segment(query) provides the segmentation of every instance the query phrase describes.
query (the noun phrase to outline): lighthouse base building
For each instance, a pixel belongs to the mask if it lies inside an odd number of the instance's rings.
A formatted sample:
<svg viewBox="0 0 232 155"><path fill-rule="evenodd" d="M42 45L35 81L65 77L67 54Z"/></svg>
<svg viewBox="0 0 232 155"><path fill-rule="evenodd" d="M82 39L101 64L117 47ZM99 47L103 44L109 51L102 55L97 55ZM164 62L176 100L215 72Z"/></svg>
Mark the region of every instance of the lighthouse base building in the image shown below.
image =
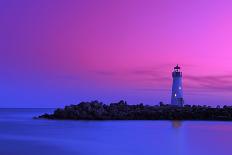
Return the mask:
<svg viewBox="0 0 232 155"><path fill-rule="evenodd" d="M182 107L184 103L183 95L182 80L182 72L180 71L180 67L177 65L174 69L172 73L173 82L172 85L172 89L171 104L173 106L177 106Z"/></svg>

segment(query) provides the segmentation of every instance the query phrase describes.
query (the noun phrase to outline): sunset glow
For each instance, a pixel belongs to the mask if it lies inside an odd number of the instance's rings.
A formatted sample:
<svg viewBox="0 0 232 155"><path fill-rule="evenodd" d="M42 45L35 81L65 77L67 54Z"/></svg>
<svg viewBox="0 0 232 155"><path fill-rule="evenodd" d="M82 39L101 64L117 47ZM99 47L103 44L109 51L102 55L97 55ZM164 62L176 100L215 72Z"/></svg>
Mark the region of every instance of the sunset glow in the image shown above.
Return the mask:
<svg viewBox="0 0 232 155"><path fill-rule="evenodd" d="M173 67L179 64L183 73L183 87L185 103L190 104L224 105L232 103L232 19L232 1L206 0L146 0L117 0L113 1L105 0L72 0L68 1L58 0L42 0L36 1L18 0L2 0L0 4L0 55L1 87L0 95L1 107L56 107L74 103L85 100L99 100L105 102L113 102L123 99L131 103L157 104L162 101L170 104L172 78L171 74Z"/></svg>

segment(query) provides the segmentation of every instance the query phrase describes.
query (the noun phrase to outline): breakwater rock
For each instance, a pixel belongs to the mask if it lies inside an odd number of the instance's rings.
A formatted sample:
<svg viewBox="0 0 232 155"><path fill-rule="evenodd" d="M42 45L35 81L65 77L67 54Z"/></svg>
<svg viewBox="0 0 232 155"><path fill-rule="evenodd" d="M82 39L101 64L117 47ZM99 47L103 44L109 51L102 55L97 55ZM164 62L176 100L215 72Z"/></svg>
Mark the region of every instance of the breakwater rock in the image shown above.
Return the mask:
<svg viewBox="0 0 232 155"><path fill-rule="evenodd" d="M232 106L225 106L221 108L218 105L215 109L209 106L192 105L186 105L183 107L178 107L162 104L153 106L151 105L145 105L141 104L133 105L129 105L124 101L119 101L118 103L104 104L98 101L94 101L90 102L82 102L76 105L71 105L56 109L53 114L45 114L38 117L39 118L51 119L74 120L217 120L232 121Z"/></svg>

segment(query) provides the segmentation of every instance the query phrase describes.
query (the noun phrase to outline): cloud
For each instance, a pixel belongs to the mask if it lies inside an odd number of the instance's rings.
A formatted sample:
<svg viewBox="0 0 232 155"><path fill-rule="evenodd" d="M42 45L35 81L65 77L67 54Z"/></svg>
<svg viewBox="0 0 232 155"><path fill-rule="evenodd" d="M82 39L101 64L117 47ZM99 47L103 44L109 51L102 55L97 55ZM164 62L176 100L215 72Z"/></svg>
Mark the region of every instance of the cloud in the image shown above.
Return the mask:
<svg viewBox="0 0 232 155"><path fill-rule="evenodd" d="M153 92L157 91L161 92L162 91L166 92L171 90L172 89L167 89L163 88L165 89L153 88L139 88L135 90L142 91L149 91Z"/></svg>
<svg viewBox="0 0 232 155"><path fill-rule="evenodd" d="M212 91L231 91L232 93L232 75L215 75L199 76L188 75L184 76L184 78L185 82L186 81L188 89L189 88L196 89L200 89Z"/></svg>
<svg viewBox="0 0 232 155"><path fill-rule="evenodd" d="M211 75L201 76L192 75L188 74L183 76L183 81L184 89L188 92L192 92L196 91L201 92L216 92L220 91L227 92L232 92L232 74ZM142 80L149 82L152 84L148 87L146 87L138 89L138 90L147 91L170 91L171 87L170 85L170 89L168 88L167 87L172 81L171 82L171 77L169 69L163 69L163 67L167 67L168 66L164 66L162 67L151 68L137 69L132 71L133 75L142 77ZM162 86L167 86L164 88L162 88L154 89L154 80L158 83L164 83L166 84ZM188 66L191 67L193 66Z"/></svg>
<svg viewBox="0 0 232 155"><path fill-rule="evenodd" d="M171 77L170 65L165 65L161 66L156 66L136 68L127 70L115 71L96 71L97 75L109 78L116 79L113 77L117 77L117 80L124 80L133 83L138 86L136 90L143 91L170 91L171 89L172 78ZM198 75L200 76L188 74L183 76L183 82L184 90L187 92L192 92L196 91L201 92L232 92L232 74L212 75L205 75L207 76Z"/></svg>
<svg viewBox="0 0 232 155"><path fill-rule="evenodd" d="M94 72L98 75L103 76L112 76L116 74L115 72L111 71L106 71L100 70L102 71L98 71Z"/></svg>

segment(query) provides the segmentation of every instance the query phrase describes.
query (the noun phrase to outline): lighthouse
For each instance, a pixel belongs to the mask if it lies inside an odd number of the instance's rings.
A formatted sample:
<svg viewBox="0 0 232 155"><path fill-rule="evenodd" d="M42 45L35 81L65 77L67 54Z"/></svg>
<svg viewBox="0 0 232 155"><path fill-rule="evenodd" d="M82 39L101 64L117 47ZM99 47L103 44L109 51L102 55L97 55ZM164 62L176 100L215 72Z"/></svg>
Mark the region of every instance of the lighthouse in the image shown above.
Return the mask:
<svg viewBox="0 0 232 155"><path fill-rule="evenodd" d="M184 103L183 95L182 80L182 72L180 71L180 67L177 65L174 69L172 73L173 82L172 85L172 92L171 101L171 105L176 106L182 107Z"/></svg>

